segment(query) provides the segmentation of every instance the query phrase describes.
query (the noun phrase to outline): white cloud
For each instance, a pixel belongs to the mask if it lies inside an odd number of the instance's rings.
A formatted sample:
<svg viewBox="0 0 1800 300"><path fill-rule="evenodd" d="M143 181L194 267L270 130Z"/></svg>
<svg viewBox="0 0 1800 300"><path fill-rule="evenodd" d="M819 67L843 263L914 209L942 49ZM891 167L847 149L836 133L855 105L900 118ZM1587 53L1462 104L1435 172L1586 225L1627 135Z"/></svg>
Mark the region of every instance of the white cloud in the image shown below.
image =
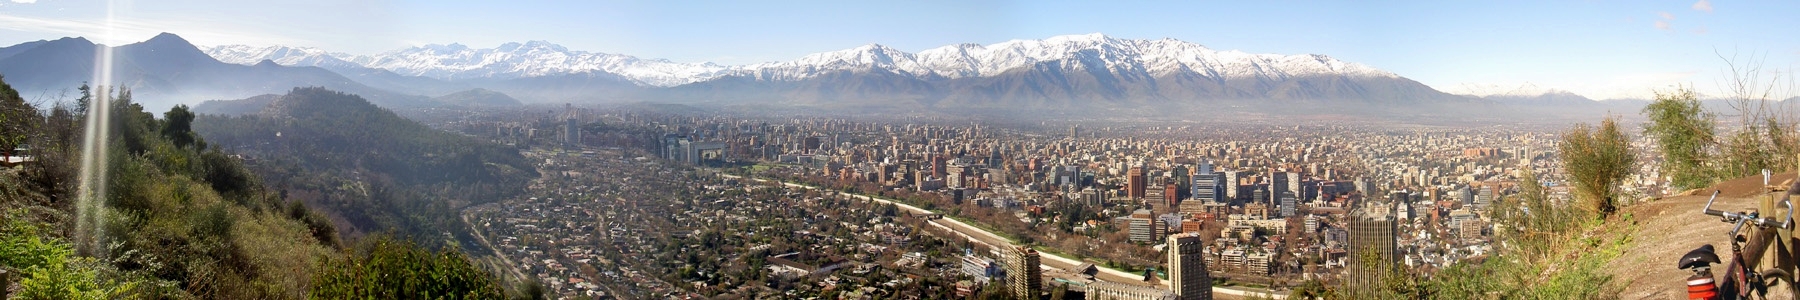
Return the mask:
<svg viewBox="0 0 1800 300"><path fill-rule="evenodd" d="M1659 12L1658 14L1661 19L1654 21L1653 26L1658 29L1668 31L1673 29L1671 21L1675 18L1671 13L1665 12Z"/></svg>
<svg viewBox="0 0 1800 300"><path fill-rule="evenodd" d="M25 4L31 4L36 2L38 0L12 0L10 1L14 3Z"/></svg>
<svg viewBox="0 0 1800 300"><path fill-rule="evenodd" d="M1713 8L1709 0L1700 0L1692 5L1692 9L1709 13L1713 12Z"/></svg>

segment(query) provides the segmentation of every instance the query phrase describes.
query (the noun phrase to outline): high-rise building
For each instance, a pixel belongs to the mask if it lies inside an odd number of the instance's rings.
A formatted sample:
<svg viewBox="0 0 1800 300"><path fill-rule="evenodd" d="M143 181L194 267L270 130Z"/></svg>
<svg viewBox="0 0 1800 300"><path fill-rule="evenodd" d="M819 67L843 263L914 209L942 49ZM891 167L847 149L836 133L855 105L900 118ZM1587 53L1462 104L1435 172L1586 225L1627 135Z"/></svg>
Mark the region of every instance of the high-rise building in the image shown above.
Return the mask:
<svg viewBox="0 0 1800 300"><path fill-rule="evenodd" d="M1391 268L1397 257L1397 221L1392 215L1391 206L1382 204L1362 206L1349 221L1350 249L1348 265L1348 287L1354 291L1370 287L1377 283L1380 272L1378 268ZM1373 255L1373 261L1365 261L1363 255Z"/></svg>
<svg viewBox="0 0 1800 300"><path fill-rule="evenodd" d="M1303 187L1305 184L1301 172L1286 172L1287 179L1285 180L1286 185L1282 186L1285 190L1292 193L1296 198L1304 198L1305 194Z"/></svg>
<svg viewBox="0 0 1800 300"><path fill-rule="evenodd" d="M1142 165L1131 167L1127 173L1127 196L1134 199L1140 199L1144 197L1146 193L1147 179L1144 173L1144 169Z"/></svg>
<svg viewBox="0 0 1800 300"><path fill-rule="evenodd" d="M1234 201L1240 197L1239 188L1241 177L1240 173L1237 171L1226 171L1222 173L1223 179L1220 185L1225 194L1221 201L1226 202Z"/></svg>
<svg viewBox="0 0 1800 300"><path fill-rule="evenodd" d="M1053 168L1054 173L1055 175L1053 184L1058 185L1067 185L1079 188L1082 180L1080 172L1081 168L1080 166L1069 165L1071 166L1060 166Z"/></svg>
<svg viewBox="0 0 1800 300"><path fill-rule="evenodd" d="M1270 198L1264 199L1259 199L1259 201L1268 201L1269 207L1276 207L1281 192L1289 190L1291 177L1288 172L1272 172L1270 178L1267 195Z"/></svg>
<svg viewBox="0 0 1800 300"><path fill-rule="evenodd" d="M1008 256L1006 267L1009 284L1015 299L1037 299L1041 291L1041 280L1042 270L1040 266L1040 257L1037 251L1028 247L1018 246L1012 248Z"/></svg>
<svg viewBox="0 0 1800 300"><path fill-rule="evenodd" d="M1490 185L1483 185L1480 190L1479 194L1474 199L1472 207L1476 210L1480 210L1484 209L1495 200L1497 196L1493 185L1489 184Z"/></svg>
<svg viewBox="0 0 1800 300"><path fill-rule="evenodd" d="M948 174L947 158L942 155L934 155L930 158L930 162L932 169L931 174L932 176L940 179L945 178Z"/></svg>
<svg viewBox="0 0 1800 300"><path fill-rule="evenodd" d="M1463 186L1465 187L1459 187L1456 191L1456 196L1458 201L1466 207L1472 207L1475 202L1475 195L1469 187Z"/></svg>
<svg viewBox="0 0 1800 300"><path fill-rule="evenodd" d="M579 145L581 142L581 134L577 119L573 118L569 118L565 120L565 144L572 146Z"/></svg>
<svg viewBox="0 0 1800 300"><path fill-rule="evenodd" d="M1173 290L1180 300L1211 300L1212 288L1212 281L1206 265L1205 241L1196 233L1184 233L1169 236L1166 251L1168 253L1166 270Z"/></svg>
<svg viewBox="0 0 1800 300"><path fill-rule="evenodd" d="M1292 191L1283 191L1280 195L1279 207L1280 217L1290 217L1295 215L1298 203L1298 199Z"/></svg>
<svg viewBox="0 0 1800 300"><path fill-rule="evenodd" d="M801 146L802 150L809 152L819 150L822 144L821 137L815 136L809 136L802 139L802 144Z"/></svg>
<svg viewBox="0 0 1800 300"><path fill-rule="evenodd" d="M1199 168L1196 169L1196 173L1192 177L1192 182L1190 186L1192 198L1204 202L1219 202L1224 199L1220 198L1222 191L1222 183L1217 173L1213 172L1212 167L1210 163L1201 163Z"/></svg>
<svg viewBox="0 0 1800 300"><path fill-rule="evenodd" d="M1175 207L1180 204L1179 189L1178 184L1172 183L1168 183L1164 185L1163 192L1163 196L1167 206L1170 207Z"/></svg>
<svg viewBox="0 0 1800 300"><path fill-rule="evenodd" d="M1267 210L1274 208L1273 203L1267 199L1270 197L1266 187L1258 187L1252 191L1252 200L1245 206L1252 204L1265 209L1262 214L1256 214L1264 219L1268 219ZM1250 214L1247 210L1245 214Z"/></svg>

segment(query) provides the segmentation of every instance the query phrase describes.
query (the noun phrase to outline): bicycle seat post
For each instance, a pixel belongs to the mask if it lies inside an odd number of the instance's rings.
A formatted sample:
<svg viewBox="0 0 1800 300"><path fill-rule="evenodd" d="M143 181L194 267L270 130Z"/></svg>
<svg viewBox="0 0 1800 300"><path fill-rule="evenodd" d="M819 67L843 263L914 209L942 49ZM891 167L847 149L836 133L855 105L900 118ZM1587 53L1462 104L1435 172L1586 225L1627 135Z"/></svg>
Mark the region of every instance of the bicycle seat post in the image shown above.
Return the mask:
<svg viewBox="0 0 1800 300"><path fill-rule="evenodd" d="M1710 272L1710 268L1693 268L1695 274L1687 278L1686 281L1689 299L1715 299L1718 295L1718 289L1715 283L1714 277Z"/></svg>

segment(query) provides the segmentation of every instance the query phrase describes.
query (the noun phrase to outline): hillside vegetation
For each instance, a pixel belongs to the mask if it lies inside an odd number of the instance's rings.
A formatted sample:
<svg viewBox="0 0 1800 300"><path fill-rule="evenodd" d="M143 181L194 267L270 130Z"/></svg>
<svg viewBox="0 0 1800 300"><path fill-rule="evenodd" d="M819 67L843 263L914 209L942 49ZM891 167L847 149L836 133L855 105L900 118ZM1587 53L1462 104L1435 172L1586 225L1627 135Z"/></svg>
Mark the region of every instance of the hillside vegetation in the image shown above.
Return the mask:
<svg viewBox="0 0 1800 300"><path fill-rule="evenodd" d="M158 118L132 101L130 92L83 88L77 103L55 105L46 116L20 99L15 91L0 81L0 122L7 150L19 142L34 145L36 162L0 170L0 268L13 275L6 287L8 294L27 299L83 299L192 298L235 299L381 297L501 298L501 291L490 276L471 266L463 255L454 251L433 252L387 238L372 238L348 247L336 234L335 224L306 206L270 190L238 160L189 130L195 117L180 105ZM105 207L92 215L102 222L95 230L77 229L78 162L88 106L101 104L111 109L109 147L105 150L104 193L96 194Z"/></svg>
<svg viewBox="0 0 1800 300"><path fill-rule="evenodd" d="M256 114L239 116L200 115L193 128L219 147L254 158L249 168L270 182L270 186L293 199L298 199L331 214L345 226L344 233L354 235L391 230L403 235L440 240L446 232L470 241L455 209L469 205L489 202L519 193L530 179L538 176L534 168L514 149L430 128L371 104L358 96L317 88L297 88L271 101ZM463 248L476 249L472 243Z"/></svg>

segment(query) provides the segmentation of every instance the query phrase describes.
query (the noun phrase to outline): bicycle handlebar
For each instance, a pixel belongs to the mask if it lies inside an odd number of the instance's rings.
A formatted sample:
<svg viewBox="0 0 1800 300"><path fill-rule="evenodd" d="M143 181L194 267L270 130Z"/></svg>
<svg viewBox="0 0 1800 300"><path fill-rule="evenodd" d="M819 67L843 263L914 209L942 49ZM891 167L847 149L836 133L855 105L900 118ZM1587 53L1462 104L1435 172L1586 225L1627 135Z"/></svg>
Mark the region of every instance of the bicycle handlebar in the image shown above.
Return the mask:
<svg viewBox="0 0 1800 300"><path fill-rule="evenodd" d="M1785 194L1781 203L1787 211L1787 217L1783 220L1778 221L1770 218L1760 218L1759 213L1754 210L1742 213L1737 213L1710 209L1720 191L1716 189L1709 199L1706 205L1703 209L1703 213L1708 215L1719 216L1726 222L1731 223L1748 223L1756 225L1760 227L1768 228L1793 229L1793 207Z"/></svg>

